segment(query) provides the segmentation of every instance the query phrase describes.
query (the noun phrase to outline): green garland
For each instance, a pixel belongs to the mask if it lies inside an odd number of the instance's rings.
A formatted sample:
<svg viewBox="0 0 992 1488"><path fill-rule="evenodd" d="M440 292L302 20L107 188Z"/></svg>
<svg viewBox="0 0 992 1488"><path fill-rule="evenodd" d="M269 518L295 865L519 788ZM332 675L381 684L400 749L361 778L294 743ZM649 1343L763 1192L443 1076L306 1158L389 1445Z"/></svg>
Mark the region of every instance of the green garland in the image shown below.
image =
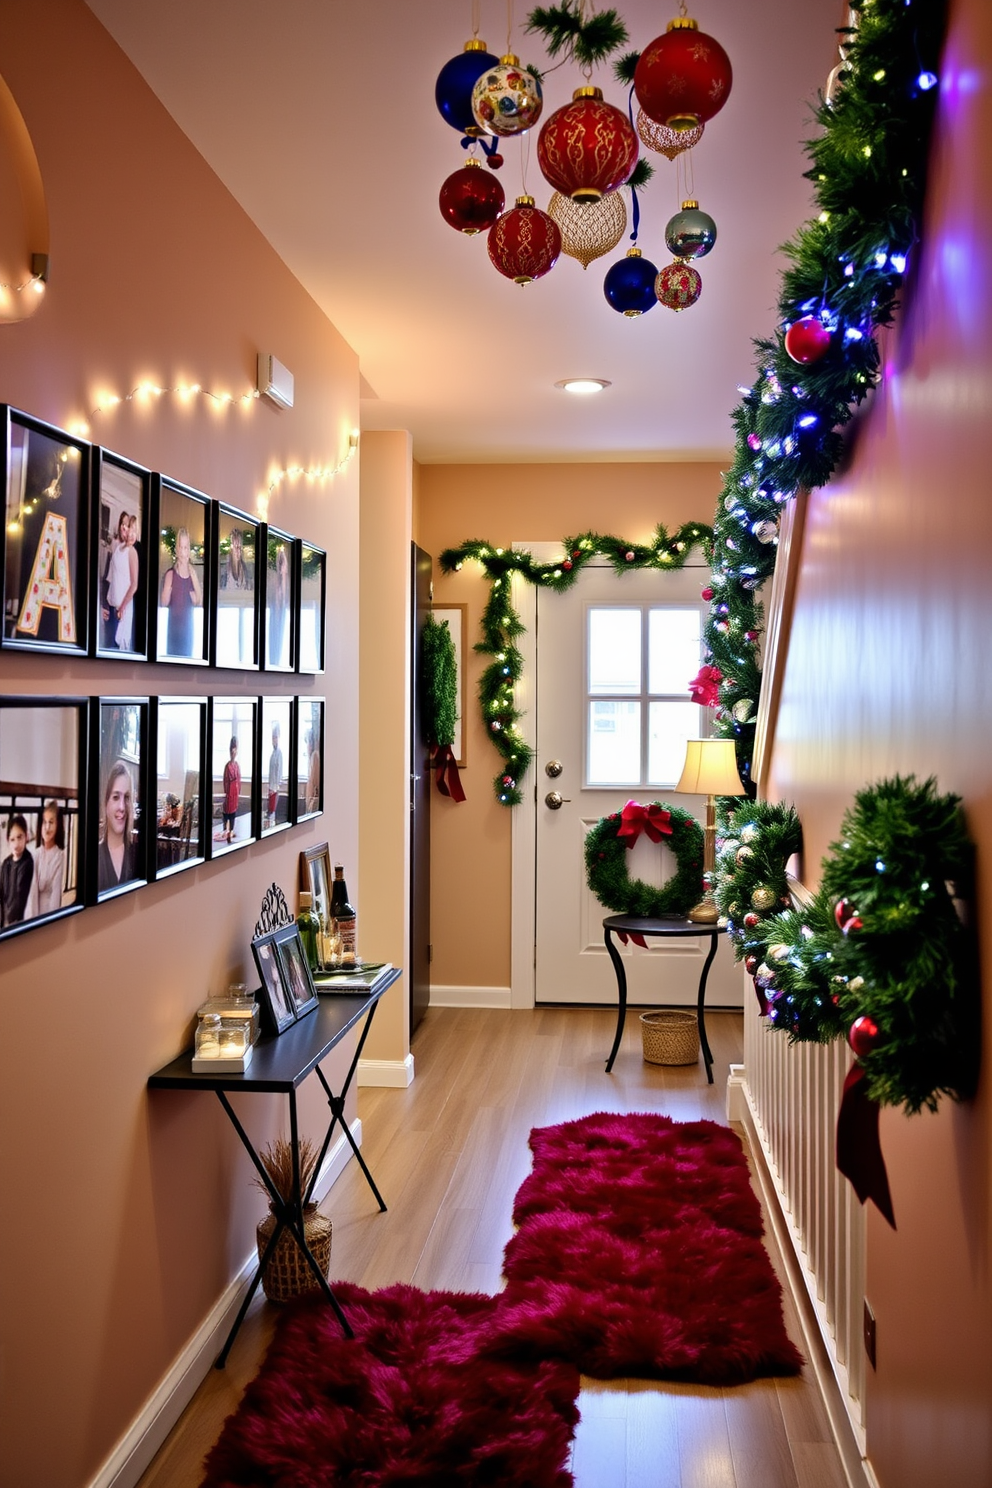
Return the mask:
<svg viewBox="0 0 992 1488"><path fill-rule="evenodd" d="M704 839L702 827L690 812L655 802L669 813L671 832L663 841L674 853L678 867L675 875L659 888L629 877L628 867L629 851L624 839L617 836L622 823L621 812L613 813L601 819L586 836L585 858L588 886L603 905L615 912L643 918L682 917L700 900L703 884Z"/></svg>
<svg viewBox="0 0 992 1488"><path fill-rule="evenodd" d="M901 1106L909 1113L936 1108L941 1093L965 1099L975 1088L979 1047L977 972L973 939L959 916L956 898L970 895L972 851L956 795L937 795L933 778L918 786L913 776L892 778L859 792L823 862L821 885L809 905L768 918L755 928L749 943L753 954L763 957L753 973L769 1004L769 1021L796 1041L828 1042L847 1035L864 1066L869 1097L881 1104Z"/></svg>
<svg viewBox="0 0 992 1488"><path fill-rule="evenodd" d="M827 484L843 449L840 431L878 380L880 358L874 332L892 320L909 257L919 238L947 0L851 0L859 21L856 30L842 33L846 56L836 95L815 110L822 134L806 144L817 212L783 248L790 262L782 275L777 324L770 338L758 342L755 374L732 415L736 436L733 463L726 475L714 522L713 598L705 635L710 660L723 674L716 732L736 740L741 779L748 783L761 675L753 652L742 639L760 630L761 610L755 594L774 570L779 518L783 504L801 489ZM785 351L785 332L796 320L816 316L831 332L830 347L820 361L800 366Z"/></svg>
<svg viewBox="0 0 992 1488"><path fill-rule="evenodd" d="M740 960L752 955L752 942L757 938L762 921L781 914L783 906L791 904L785 868L788 859L801 848L801 826L794 808L787 805L727 798L731 809L718 815L719 834L714 893L720 915L725 918L736 958Z"/></svg>
<svg viewBox="0 0 992 1488"><path fill-rule="evenodd" d="M693 547L700 545L708 561L712 558L712 531L702 523L687 522L671 537L660 524L650 544L634 544L615 537L588 532L562 541L563 558L547 564L536 563L529 552L494 547L485 541L471 540L441 553L439 562L444 573L458 571L467 559L480 563L491 586L482 621L483 639L475 644L475 651L494 658L480 679L478 693L484 726L504 761L504 769L494 780L495 796L500 805L514 806L522 800L521 784L534 755L519 729L520 712L515 706L515 687L522 674L523 662L516 642L526 629L511 601L511 580L514 574L536 586L561 594L571 588L581 570L598 554L608 558L618 576L634 570L676 571L684 566Z"/></svg>
<svg viewBox="0 0 992 1488"><path fill-rule="evenodd" d="M458 718L457 697L457 664L454 646L447 621L439 622L431 614L425 620L421 634L423 699L423 741L429 749L453 744Z"/></svg>

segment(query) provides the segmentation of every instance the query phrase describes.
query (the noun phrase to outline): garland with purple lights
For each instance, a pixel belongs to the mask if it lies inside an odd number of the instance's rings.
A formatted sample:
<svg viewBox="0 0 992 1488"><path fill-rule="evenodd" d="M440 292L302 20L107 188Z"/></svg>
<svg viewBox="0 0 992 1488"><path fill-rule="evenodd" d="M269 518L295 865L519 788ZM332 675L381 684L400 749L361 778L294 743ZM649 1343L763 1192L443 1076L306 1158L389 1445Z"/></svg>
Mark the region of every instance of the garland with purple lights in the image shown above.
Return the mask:
<svg viewBox="0 0 992 1488"><path fill-rule="evenodd" d="M779 517L783 505L801 489L826 485L842 453L841 429L878 380L880 359L874 331L892 321L910 254L919 238L947 0L851 0L859 25L841 32L844 59L829 100L822 98L815 115L823 134L806 144L818 212L783 248L790 262L782 276L777 326L771 339L758 341L755 376L732 415L736 435L734 460L725 477L715 519L711 610L704 634L710 661L722 674L716 734L735 738L741 779L748 785L761 674L753 643L762 623L756 593L774 569ZM820 345L807 362L797 362L786 347L790 331L799 321L811 323L811 338Z"/></svg>

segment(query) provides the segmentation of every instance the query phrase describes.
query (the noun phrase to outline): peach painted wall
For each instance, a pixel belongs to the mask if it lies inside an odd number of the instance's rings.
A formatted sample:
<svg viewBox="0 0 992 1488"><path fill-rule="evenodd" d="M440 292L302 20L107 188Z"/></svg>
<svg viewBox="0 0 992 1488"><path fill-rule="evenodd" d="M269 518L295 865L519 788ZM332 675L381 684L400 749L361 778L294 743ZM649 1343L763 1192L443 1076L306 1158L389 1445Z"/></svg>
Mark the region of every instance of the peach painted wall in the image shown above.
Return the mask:
<svg viewBox="0 0 992 1488"><path fill-rule="evenodd" d="M432 797L432 985L451 987L510 987L511 811L496 804L491 783L501 763L477 716L477 682L488 660L473 653L488 592L480 567L467 562L460 572L444 576L436 560L442 550L476 537L500 545L562 539L588 530L645 541L660 522L671 532L690 519L711 523L721 484L719 465L704 463L629 463L569 465L418 465L416 539L434 558L434 603L467 605L467 765L462 774L467 800L457 805L435 793Z"/></svg>
<svg viewBox="0 0 992 1488"><path fill-rule="evenodd" d="M250 935L263 894L273 880L295 897L299 851L324 837L346 863L358 855L358 712L330 705L325 752L328 809L320 820L0 945L4 1034L0 1048L0 1193L0 1481L11 1488L79 1488L91 1480L250 1252L264 1202L251 1186L249 1165L217 1101L199 1095L147 1094L146 1078L188 1043L198 1002L250 967ZM221 414L201 400L184 407L168 396L146 406L133 401L90 423L94 440L229 502L252 509L278 467L340 460L359 412L357 358L230 197L80 0L1 0L2 73L27 123L42 171L50 219L51 277L43 303L29 320L0 327L0 398L59 425L90 412L102 390L126 391L146 377L167 385L183 379L236 394L254 386L256 351L272 351L296 374L296 407L283 413L264 403ZM287 481L272 497L271 518L329 549L327 678L265 681L236 674L2 653L0 686L6 694L332 693L333 698L358 696L358 460L327 490ZM258 1098L242 1102L243 1119L261 1139L287 1126L285 1110ZM326 1108L307 1087L300 1107L303 1128L322 1134ZM5 275L18 255L5 241L0 256Z"/></svg>
<svg viewBox="0 0 992 1488"><path fill-rule="evenodd" d="M942 1481L960 1488L987 1488L992 1479L992 1108L989 1073L992 1056L992 699L988 643L992 630L992 506L989 499L989 434L992 416L992 15L987 0L953 0L925 232L904 320L889 341L885 378L857 432L849 466L831 487L812 495L773 766L773 795L796 802L804 824L807 879L815 882L819 863L856 788L895 772L935 775L941 790L960 793L978 853L977 918L984 983L984 1072L977 1100L960 1105L944 1100L936 1116L883 1111L881 1131L898 1228L895 1232L869 1207L867 1293L877 1318L877 1373L868 1372L867 1451L881 1488L929 1488Z"/></svg>

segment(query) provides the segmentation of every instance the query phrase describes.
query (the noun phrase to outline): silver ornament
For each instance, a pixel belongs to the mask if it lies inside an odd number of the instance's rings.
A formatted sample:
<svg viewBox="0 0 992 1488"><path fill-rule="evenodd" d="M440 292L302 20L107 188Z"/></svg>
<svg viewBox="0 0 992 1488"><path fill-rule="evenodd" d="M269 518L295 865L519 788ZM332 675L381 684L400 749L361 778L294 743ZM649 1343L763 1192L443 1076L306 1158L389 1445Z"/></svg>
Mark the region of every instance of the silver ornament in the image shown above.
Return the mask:
<svg viewBox="0 0 992 1488"><path fill-rule="evenodd" d="M670 219L665 232L665 240L670 253L681 259L701 258L711 251L716 241L717 229L715 222L708 214L700 210L697 201L691 199L683 202L682 210Z"/></svg>
<svg viewBox="0 0 992 1488"><path fill-rule="evenodd" d="M768 544L776 540L778 533L778 526L776 522L770 519L763 519L752 524L751 531L761 544Z"/></svg>
<svg viewBox="0 0 992 1488"><path fill-rule="evenodd" d="M743 843L750 844L754 842L759 836L759 829L755 823L748 823L741 829L740 838Z"/></svg>

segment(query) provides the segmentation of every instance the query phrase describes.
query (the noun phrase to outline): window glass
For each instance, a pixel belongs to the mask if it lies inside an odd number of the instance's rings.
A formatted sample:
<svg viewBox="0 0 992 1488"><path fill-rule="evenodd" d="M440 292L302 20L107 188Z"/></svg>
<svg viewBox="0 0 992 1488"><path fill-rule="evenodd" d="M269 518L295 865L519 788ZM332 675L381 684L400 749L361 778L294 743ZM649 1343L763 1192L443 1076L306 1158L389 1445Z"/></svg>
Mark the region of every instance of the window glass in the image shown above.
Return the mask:
<svg viewBox="0 0 992 1488"><path fill-rule="evenodd" d="M642 682L641 657L641 609L637 608L594 607L588 610L588 693L593 697L608 695L640 695Z"/></svg>
<svg viewBox="0 0 992 1488"><path fill-rule="evenodd" d="M589 731L588 744L588 784L596 786L623 784L639 781L641 777L641 705L639 701L624 701L590 700L588 706Z"/></svg>
<svg viewBox="0 0 992 1488"><path fill-rule="evenodd" d="M648 784L670 787L677 783L684 763L687 739L699 737L699 706L690 702L666 701L650 701L648 715Z"/></svg>
<svg viewBox="0 0 992 1488"><path fill-rule="evenodd" d="M651 608L648 618L648 691L654 695L687 695L689 680L698 673L700 650L700 615L698 607L688 608Z"/></svg>

